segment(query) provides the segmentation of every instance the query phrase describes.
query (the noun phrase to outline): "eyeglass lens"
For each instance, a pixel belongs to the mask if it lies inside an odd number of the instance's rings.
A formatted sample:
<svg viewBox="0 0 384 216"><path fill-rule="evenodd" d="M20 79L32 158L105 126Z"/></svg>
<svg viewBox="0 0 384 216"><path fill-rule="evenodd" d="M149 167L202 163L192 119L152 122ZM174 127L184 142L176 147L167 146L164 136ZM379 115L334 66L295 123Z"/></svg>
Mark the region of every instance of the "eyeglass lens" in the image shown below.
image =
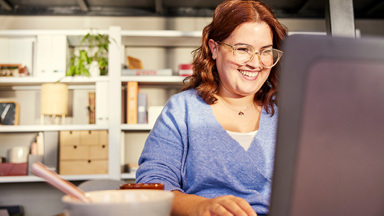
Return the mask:
<svg viewBox="0 0 384 216"><path fill-rule="evenodd" d="M234 56L237 63L242 64L246 64L253 60L253 57L254 59L256 54L263 66L270 67L274 66L278 61L279 60L281 55L280 54L277 50L271 49L266 49L261 51L261 52L254 54L255 52L250 48L245 46L243 47L235 47L234 52Z"/></svg>

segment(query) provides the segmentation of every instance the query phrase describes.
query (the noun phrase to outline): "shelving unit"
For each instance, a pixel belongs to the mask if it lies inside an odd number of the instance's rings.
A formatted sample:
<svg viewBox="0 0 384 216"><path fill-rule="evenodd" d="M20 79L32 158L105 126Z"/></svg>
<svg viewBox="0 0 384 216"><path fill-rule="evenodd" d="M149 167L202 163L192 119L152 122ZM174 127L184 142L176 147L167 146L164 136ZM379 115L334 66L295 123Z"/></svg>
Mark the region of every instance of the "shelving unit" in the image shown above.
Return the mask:
<svg viewBox="0 0 384 216"><path fill-rule="evenodd" d="M1 77L0 82L0 92L28 92L32 91L38 93L42 84L47 83L59 82L68 84L68 89L75 91L79 90L92 91L99 91L97 87L100 83L109 83L111 76L89 77L59 77L49 76L50 77L39 76L36 72L36 65L29 69L33 76L25 77ZM72 123L67 123L63 125L53 125L49 123L46 125L40 125L39 122L33 121L23 122L19 125L11 126L0 126L0 136L4 135L11 136L19 136L25 134L32 134L42 132L47 132L69 130L110 130L107 120L96 124ZM35 38L34 44L35 50L33 50L33 63L36 64L39 53L36 47L37 38L42 35L65 35L69 46L71 47L80 45L82 37L90 31L86 30L8 30L6 31L0 31L0 37L5 38ZM0 176L0 183L42 182L43 180L38 177L32 176ZM98 175L63 175L62 177L68 180L75 181L83 181L91 179L100 179L111 178L112 171L107 174ZM24 104L19 108L24 109L33 108L30 112L32 115L38 112L39 102L38 100L33 104ZM97 31L97 33L108 34L112 37L113 28L107 30ZM5 100L11 95L11 97L18 97L9 93L7 94L0 94L0 99ZM109 90L106 88L106 95L108 95ZM116 151L112 146L110 151ZM115 167L110 162L109 167ZM109 104L106 100L103 104ZM46 64L51 64L48 60ZM14 145L21 145L19 143ZM109 154L114 155L112 152Z"/></svg>
<svg viewBox="0 0 384 216"><path fill-rule="evenodd" d="M187 49L186 57L197 47L201 39L201 32L196 31L188 32L168 30L122 30L118 27L111 27L107 30L97 30L98 33L109 35L111 42L109 49L109 76L97 77L65 77L59 82L67 83L71 89L87 89L99 91L96 86L100 83L107 83L108 87L104 93L106 97L102 104L107 104L108 120L102 123L93 125L87 124L43 125L31 123L14 126L0 126L0 136L5 134L18 136L18 134L70 130L108 130L109 138L109 159L108 174L102 175L65 175L61 177L71 181L83 181L91 179L106 179L104 178L131 180L135 179L135 172L127 173L121 173L121 165L134 159L127 158L126 149L135 148L135 158L139 156L145 136L151 131L151 124L121 124L121 87L123 83L130 81L138 81L141 91L149 91L149 101L152 97L160 101L154 102L164 105L169 97L180 88L185 77L177 76L176 72L177 65L185 62L189 58L177 59L181 56L178 52L184 53ZM151 64L147 66L151 69L173 68L174 76L121 76L122 64L126 56L141 49L160 49L164 55L158 60L159 64ZM55 77L0 77L0 91L39 91L40 85L44 83L55 82L59 79ZM79 46L83 35L90 31L84 30L27 30L23 31L17 30L0 31L0 37L36 37L40 35L66 35L69 46ZM43 180L34 176L0 176L0 183L42 182ZM133 142L128 140L138 135L143 137ZM163 91L161 98L153 94L158 94ZM121 53L123 46L125 51L125 56ZM0 100L4 99L0 93Z"/></svg>

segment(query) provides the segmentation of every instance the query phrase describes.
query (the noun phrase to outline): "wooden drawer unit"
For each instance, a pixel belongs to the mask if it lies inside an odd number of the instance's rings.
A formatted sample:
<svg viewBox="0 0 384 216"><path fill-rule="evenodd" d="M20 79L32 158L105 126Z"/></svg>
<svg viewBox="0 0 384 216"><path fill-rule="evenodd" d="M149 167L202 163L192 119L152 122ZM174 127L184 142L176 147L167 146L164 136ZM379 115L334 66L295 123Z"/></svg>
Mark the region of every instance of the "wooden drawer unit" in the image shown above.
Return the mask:
<svg viewBox="0 0 384 216"><path fill-rule="evenodd" d="M62 175L93 174L108 174L108 131L104 130L88 130L86 131L60 131L59 138L60 142L59 165L59 173Z"/></svg>
<svg viewBox="0 0 384 216"><path fill-rule="evenodd" d="M108 171L108 160L86 160L82 159L84 160L66 160L60 161L60 174L63 175L72 175L91 174L106 174Z"/></svg>

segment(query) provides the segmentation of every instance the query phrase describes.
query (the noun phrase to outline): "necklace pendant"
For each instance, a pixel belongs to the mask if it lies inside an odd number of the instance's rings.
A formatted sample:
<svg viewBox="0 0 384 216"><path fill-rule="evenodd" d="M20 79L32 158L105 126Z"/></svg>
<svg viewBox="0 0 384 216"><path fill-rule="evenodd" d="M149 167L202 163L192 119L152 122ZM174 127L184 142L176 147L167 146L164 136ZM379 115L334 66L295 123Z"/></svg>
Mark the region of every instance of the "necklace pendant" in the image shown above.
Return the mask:
<svg viewBox="0 0 384 216"><path fill-rule="evenodd" d="M243 115L245 114L241 111L237 114L241 117L245 116Z"/></svg>

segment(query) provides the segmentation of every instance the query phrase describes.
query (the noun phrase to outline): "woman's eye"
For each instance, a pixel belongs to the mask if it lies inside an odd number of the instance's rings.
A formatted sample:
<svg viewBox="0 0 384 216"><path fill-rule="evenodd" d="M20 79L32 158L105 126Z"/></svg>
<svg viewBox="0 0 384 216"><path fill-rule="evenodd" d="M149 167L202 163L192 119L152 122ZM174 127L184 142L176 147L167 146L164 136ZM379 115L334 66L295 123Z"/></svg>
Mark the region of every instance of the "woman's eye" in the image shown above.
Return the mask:
<svg viewBox="0 0 384 216"><path fill-rule="evenodd" d="M236 50L240 52L247 52L247 53L251 50L247 47L238 47Z"/></svg>
<svg viewBox="0 0 384 216"><path fill-rule="evenodd" d="M264 50L260 53L263 55L270 55L274 52L273 51L272 49L266 49L268 50Z"/></svg>

